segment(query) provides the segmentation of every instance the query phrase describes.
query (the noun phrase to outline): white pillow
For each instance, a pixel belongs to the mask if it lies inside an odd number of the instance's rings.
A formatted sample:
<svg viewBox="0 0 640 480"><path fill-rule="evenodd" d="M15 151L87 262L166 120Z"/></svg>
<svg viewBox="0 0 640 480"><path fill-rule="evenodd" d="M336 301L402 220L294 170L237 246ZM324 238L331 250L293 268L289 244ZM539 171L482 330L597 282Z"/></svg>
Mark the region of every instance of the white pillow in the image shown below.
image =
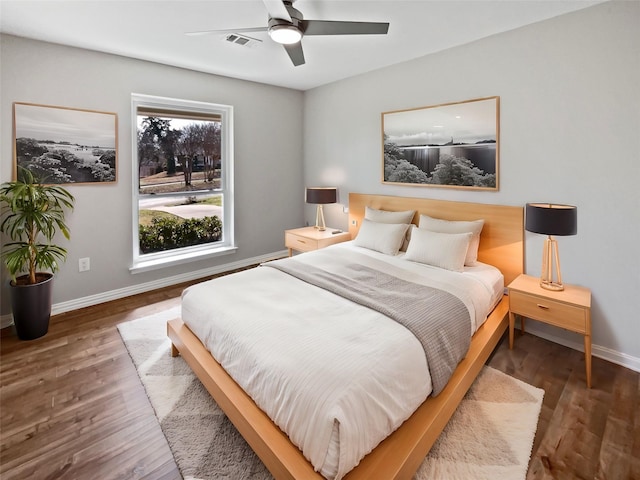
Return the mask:
<svg viewBox="0 0 640 480"><path fill-rule="evenodd" d="M363 219L358 233L353 243L354 245L366 248L390 255L396 255L400 249L409 225L405 224L389 224L374 222L367 219Z"/></svg>
<svg viewBox="0 0 640 480"><path fill-rule="evenodd" d="M403 211L398 211L400 212L379 210L366 206L365 209L365 219L380 223L395 224L411 224L412 221L415 214L415 210Z"/></svg>
<svg viewBox="0 0 640 480"><path fill-rule="evenodd" d="M418 228L414 228L411 236L411 240L404 258L413 261L426 264L445 269L459 272L463 271L466 254L472 237L472 232L454 234L433 232L429 230Z"/></svg>
<svg viewBox="0 0 640 480"><path fill-rule="evenodd" d="M475 264L477 260L480 236L484 223L483 219L472 221L451 221L433 218L427 215L421 214L419 222L419 227L433 232L444 233L472 233L472 237L465 258L465 265L471 266Z"/></svg>
<svg viewBox="0 0 640 480"><path fill-rule="evenodd" d="M365 219L380 223L393 224L411 224L416 210L400 211L391 211L379 210L366 206L365 207ZM407 235L400 249L402 251L406 251L410 238L411 228L407 228Z"/></svg>

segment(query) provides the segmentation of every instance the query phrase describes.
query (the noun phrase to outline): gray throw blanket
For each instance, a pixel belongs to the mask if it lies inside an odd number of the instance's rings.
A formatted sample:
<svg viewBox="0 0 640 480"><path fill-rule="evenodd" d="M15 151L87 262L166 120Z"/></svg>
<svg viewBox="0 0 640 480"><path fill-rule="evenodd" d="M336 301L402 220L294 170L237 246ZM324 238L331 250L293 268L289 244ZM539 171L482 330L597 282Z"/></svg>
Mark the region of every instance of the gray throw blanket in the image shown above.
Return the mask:
<svg viewBox="0 0 640 480"><path fill-rule="evenodd" d="M366 307L376 310L401 324L411 331L421 343L424 349L433 383L433 396L438 395L446 385L457 365L465 356L470 344L470 322L469 313L463 302L454 295L446 291L410 282L371 268L357 264L345 264L335 271L328 271L288 258L267 263L263 265L274 268Z"/></svg>

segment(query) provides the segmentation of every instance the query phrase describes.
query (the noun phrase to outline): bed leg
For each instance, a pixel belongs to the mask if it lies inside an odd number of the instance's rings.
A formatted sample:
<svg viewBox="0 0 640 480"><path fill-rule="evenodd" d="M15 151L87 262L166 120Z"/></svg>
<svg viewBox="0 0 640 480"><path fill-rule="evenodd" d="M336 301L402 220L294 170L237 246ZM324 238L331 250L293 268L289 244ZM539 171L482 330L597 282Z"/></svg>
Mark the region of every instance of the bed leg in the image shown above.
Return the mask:
<svg viewBox="0 0 640 480"><path fill-rule="evenodd" d="M173 343L171 345L171 357L175 357L179 356L179 351Z"/></svg>

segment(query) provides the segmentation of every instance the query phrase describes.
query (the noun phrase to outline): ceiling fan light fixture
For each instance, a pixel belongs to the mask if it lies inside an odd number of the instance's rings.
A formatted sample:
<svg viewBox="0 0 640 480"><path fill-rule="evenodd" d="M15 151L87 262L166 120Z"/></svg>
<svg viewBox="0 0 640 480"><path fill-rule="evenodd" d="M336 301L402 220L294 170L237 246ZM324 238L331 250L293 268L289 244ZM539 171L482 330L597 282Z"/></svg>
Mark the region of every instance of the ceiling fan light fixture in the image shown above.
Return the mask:
<svg viewBox="0 0 640 480"><path fill-rule="evenodd" d="M218 33L231 34L234 38L233 43L245 42L238 32L263 32L267 31L270 37L274 42L282 45L294 66L305 65L305 59L301 40L303 36L362 35L380 35L388 33L389 23L375 22L316 20L305 20L302 12L293 7L294 0L263 0L268 14L267 27L252 27L229 30L214 30L199 32L193 32L189 34L197 34Z"/></svg>
<svg viewBox="0 0 640 480"><path fill-rule="evenodd" d="M289 24L276 24L271 26L270 25L268 32L270 36L275 42L286 45L298 43L302 37L302 33L295 25Z"/></svg>

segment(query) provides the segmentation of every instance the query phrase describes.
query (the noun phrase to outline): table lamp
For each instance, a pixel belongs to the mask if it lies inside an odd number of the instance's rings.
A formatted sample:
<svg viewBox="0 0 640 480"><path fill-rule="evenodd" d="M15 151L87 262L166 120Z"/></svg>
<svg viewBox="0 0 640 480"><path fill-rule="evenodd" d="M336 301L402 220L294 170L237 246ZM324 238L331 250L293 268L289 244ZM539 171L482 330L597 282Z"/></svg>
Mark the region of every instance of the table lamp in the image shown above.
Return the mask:
<svg viewBox="0 0 640 480"><path fill-rule="evenodd" d="M337 199L337 189L334 187L310 187L306 189L306 203L317 204L316 219L315 228L321 231L325 231L326 229L323 211L323 205L325 204L336 203Z"/></svg>
<svg viewBox="0 0 640 480"><path fill-rule="evenodd" d="M577 231L577 210L576 206L544 203L527 203L525 213L525 229L531 232L543 234L548 236L544 243L540 284L542 288L554 291L560 291L564 290L562 282L557 242L551 235L562 236L575 235Z"/></svg>

